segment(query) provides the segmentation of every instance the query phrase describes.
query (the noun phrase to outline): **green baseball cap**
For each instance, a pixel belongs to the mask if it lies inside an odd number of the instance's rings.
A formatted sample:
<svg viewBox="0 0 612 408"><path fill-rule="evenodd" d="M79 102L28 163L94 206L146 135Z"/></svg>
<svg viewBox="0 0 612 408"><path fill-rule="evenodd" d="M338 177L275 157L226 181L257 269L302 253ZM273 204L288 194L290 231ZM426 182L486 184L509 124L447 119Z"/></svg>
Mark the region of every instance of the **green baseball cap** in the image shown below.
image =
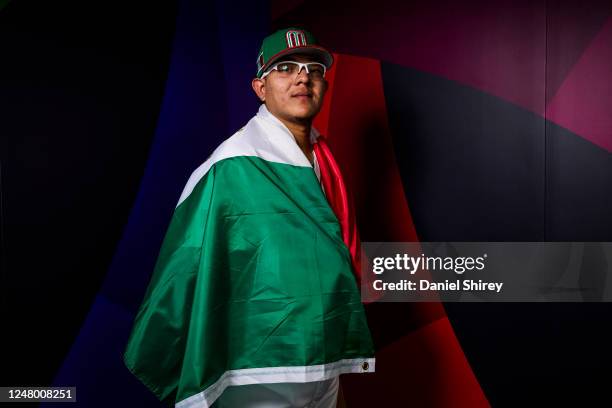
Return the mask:
<svg viewBox="0 0 612 408"><path fill-rule="evenodd" d="M263 40L257 60L257 70L256 77L260 78L267 68L282 57L293 54L306 54L314 56L328 68L333 64L333 58L331 53L324 48L318 45L314 36L309 31L299 28L291 27L279 30L268 36Z"/></svg>

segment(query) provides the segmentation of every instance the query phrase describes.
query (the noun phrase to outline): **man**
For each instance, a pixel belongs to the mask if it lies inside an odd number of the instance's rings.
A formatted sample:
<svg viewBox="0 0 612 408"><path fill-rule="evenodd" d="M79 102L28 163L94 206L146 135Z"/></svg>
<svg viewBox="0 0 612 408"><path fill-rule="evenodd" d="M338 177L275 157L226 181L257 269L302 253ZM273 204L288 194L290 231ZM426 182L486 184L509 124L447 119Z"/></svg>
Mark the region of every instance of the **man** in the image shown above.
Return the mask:
<svg viewBox="0 0 612 408"><path fill-rule="evenodd" d="M335 407L339 374L374 371L373 348L355 276L358 259L358 239L343 180L324 140L312 126L312 120L320 110L327 85L324 74L334 61L330 53L316 43L310 32L292 28L278 31L264 39L258 59L258 70L251 87L263 103L255 117L214 151L210 158L192 174L180 198L161 249L155 270L136 319L124 357L125 365L162 400L173 401L179 407Z"/></svg>

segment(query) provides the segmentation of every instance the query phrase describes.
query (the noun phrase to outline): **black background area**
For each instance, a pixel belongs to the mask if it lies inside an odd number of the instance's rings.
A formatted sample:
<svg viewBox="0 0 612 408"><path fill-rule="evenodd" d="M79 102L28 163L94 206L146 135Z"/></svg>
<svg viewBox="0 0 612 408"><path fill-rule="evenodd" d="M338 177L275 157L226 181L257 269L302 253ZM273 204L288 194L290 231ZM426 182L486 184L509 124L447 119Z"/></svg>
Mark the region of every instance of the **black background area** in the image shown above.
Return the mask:
<svg viewBox="0 0 612 408"><path fill-rule="evenodd" d="M1 385L48 386L75 338L106 272L138 188L155 128L164 88L176 15L176 2L106 2L17 0L10 2L0 13L0 130L2 222L2 344Z"/></svg>

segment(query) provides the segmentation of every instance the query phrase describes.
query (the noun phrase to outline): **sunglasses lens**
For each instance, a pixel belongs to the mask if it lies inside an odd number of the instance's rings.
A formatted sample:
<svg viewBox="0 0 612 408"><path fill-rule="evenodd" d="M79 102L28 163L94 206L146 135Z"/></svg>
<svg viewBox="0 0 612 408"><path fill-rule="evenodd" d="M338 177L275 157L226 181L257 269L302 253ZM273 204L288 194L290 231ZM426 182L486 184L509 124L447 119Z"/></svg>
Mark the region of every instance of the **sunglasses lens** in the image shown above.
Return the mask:
<svg viewBox="0 0 612 408"><path fill-rule="evenodd" d="M308 70L310 74L311 77L316 78L323 78L325 73L325 68L321 64L315 63L310 63L312 64L308 64Z"/></svg>
<svg viewBox="0 0 612 408"><path fill-rule="evenodd" d="M283 62L279 64L278 63L277 68L278 72L282 74L292 75L296 73L297 72L299 68L298 64L297 64L293 62Z"/></svg>

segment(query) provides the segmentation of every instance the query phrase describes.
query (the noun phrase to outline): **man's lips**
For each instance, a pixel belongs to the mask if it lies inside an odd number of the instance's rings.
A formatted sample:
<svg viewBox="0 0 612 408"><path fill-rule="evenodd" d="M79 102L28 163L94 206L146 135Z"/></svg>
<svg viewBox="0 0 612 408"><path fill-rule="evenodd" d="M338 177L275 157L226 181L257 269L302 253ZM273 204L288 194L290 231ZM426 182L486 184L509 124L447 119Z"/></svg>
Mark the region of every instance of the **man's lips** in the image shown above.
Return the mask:
<svg viewBox="0 0 612 408"><path fill-rule="evenodd" d="M307 90L302 90L304 91L297 91L293 94L290 96L295 97L304 96L311 97L312 95L312 93Z"/></svg>

